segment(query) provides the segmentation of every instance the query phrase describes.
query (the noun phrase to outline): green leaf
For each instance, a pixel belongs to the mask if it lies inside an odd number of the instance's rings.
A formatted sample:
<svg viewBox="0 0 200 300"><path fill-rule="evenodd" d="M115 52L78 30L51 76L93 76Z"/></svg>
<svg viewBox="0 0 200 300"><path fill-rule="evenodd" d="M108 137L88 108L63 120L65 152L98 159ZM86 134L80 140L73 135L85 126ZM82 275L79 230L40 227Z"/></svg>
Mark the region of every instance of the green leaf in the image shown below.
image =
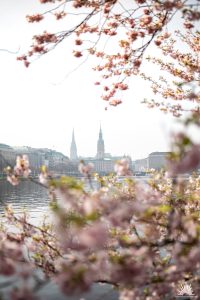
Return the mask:
<svg viewBox="0 0 200 300"><path fill-rule="evenodd" d="M71 189L76 190L83 191L83 183L80 181L72 177L64 176L62 176L58 179L54 179L50 180L50 186L54 187L55 188Z"/></svg>
<svg viewBox="0 0 200 300"><path fill-rule="evenodd" d="M157 207L157 211L162 213L166 213L171 211L171 206L167 205L159 205L161 206Z"/></svg>

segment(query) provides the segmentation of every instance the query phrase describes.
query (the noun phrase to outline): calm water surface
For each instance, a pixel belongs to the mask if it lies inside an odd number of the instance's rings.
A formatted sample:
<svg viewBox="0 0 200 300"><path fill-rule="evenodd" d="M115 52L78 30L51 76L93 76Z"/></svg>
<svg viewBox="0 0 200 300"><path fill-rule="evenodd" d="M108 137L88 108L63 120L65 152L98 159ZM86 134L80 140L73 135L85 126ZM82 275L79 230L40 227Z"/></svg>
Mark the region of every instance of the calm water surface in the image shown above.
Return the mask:
<svg viewBox="0 0 200 300"><path fill-rule="evenodd" d="M19 185L13 186L6 180L0 180L0 212L2 212L7 204L12 204L15 211L17 213L25 209L29 212L32 218L37 218L43 214L48 212L48 206L49 202L48 191L44 188L38 184L27 180L21 181ZM147 180L147 177L134 177L135 180L143 181ZM94 188L98 188L96 182L92 182ZM90 187L86 181L85 186L86 190Z"/></svg>
<svg viewBox="0 0 200 300"><path fill-rule="evenodd" d="M25 209L29 212L32 218L37 218L44 213L48 213L48 205L49 201L47 188L46 189L39 185L35 183L28 181L21 181L19 185L13 186L5 180L0 180L0 212L2 212L7 204L11 204L17 214L18 213Z"/></svg>

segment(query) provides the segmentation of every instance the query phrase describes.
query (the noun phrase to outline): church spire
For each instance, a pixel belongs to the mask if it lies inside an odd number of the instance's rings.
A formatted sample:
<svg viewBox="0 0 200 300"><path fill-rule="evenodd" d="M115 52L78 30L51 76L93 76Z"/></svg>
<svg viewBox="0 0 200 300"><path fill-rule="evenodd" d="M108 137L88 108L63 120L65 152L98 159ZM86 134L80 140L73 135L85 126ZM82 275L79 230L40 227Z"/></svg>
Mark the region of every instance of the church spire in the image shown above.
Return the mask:
<svg viewBox="0 0 200 300"><path fill-rule="evenodd" d="M102 132L101 125L100 123L99 138L97 144L97 153L96 157L99 159L103 159L105 154L104 142Z"/></svg>
<svg viewBox="0 0 200 300"><path fill-rule="evenodd" d="M100 124L99 137L99 139L104 139L102 137L102 133L101 124Z"/></svg>
<svg viewBox="0 0 200 300"><path fill-rule="evenodd" d="M76 160L78 159L77 150L75 139L74 133L74 129L73 128L72 136L72 140L70 150L70 159L72 160Z"/></svg>

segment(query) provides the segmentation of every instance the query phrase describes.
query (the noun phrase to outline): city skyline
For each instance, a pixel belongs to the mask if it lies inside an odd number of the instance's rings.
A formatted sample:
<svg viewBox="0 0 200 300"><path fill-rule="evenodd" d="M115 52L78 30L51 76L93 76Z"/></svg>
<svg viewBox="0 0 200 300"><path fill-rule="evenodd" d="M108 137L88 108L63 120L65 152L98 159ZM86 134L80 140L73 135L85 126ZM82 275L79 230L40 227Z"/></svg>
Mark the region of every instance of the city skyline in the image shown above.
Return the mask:
<svg viewBox="0 0 200 300"><path fill-rule="evenodd" d="M21 156L25 158L25 155L28 159L32 176L37 176L41 171L41 166L46 166L50 172L56 176L66 175L69 176L80 176L79 165L84 163L85 165L90 164L92 167L93 172L102 175L112 174L115 170L115 166L118 161L126 159L129 165L130 175L134 174L140 176L152 169L158 170L166 166L167 160L168 152L155 152L151 153L145 158L136 160L132 160L130 156L113 156L109 153L105 153L103 137L101 127L99 131L99 136L97 144L97 154L93 157L78 157L77 152L74 134L74 129L72 134L72 138L70 158L65 156L60 152L51 149L43 148L19 147L12 148L11 146L4 144L0 144L0 177L5 176L5 169L9 166L14 166L16 162L17 157Z"/></svg>
<svg viewBox="0 0 200 300"><path fill-rule="evenodd" d="M15 149L24 149L28 148L39 149L48 149L54 151L59 152L63 154L67 157L72 160L74 160L71 156L71 150L73 142L75 142L76 151L77 155L77 159L80 159L86 157L97 157L98 159L98 140L100 133L100 131L103 136L105 134L102 129L102 125L100 124L99 130L96 134L94 141L90 141L92 146L95 149L92 154L91 152L83 154L79 151L79 143L77 142L76 133L74 127L73 128L71 134L71 139L70 143L66 143L64 151L58 149L54 144L53 147L43 146L39 145L36 147L27 144L15 145L7 143L4 143L2 140L0 144L4 144L9 146ZM133 159L142 159L147 156L152 152L163 152L159 149L154 149L151 151L146 150L146 155L137 157L134 157L130 154L126 152L120 153L115 152L107 151L107 147L109 150L109 145L105 142L103 137L104 150L104 154L118 157L121 156L129 156ZM99 158L103 158L102 154Z"/></svg>

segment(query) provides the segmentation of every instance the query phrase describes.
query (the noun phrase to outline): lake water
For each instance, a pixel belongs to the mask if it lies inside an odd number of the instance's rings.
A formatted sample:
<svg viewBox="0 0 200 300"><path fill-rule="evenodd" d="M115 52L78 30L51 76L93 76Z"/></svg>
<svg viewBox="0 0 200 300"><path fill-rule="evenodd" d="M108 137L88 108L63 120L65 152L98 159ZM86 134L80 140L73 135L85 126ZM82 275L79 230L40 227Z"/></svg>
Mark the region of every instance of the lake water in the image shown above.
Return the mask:
<svg viewBox="0 0 200 300"><path fill-rule="evenodd" d="M43 213L47 212L49 199L48 198L48 193L46 189L39 185L33 182L27 181L21 181L19 185L13 186L5 180L0 180L0 212L2 212L4 208L7 204L11 204L16 212L19 212L26 208L33 218L36 218Z"/></svg>
<svg viewBox="0 0 200 300"><path fill-rule="evenodd" d="M7 204L11 204L14 209L15 213L19 213L23 210L26 209L30 215L32 223L36 223L41 219L44 214L49 214L48 203L49 203L48 192L45 188L33 182L27 181L23 181L17 186L13 186L5 180L0 180L0 215L4 209ZM113 290L111 286L107 285L93 284L91 291L83 295L79 295L71 297L66 297L61 294L56 286L52 284L48 284L46 288L42 289L38 294L41 300L77 300L81 299L88 300L117 300L118 298L117 292ZM3 289L2 291L7 295L8 295L7 290ZM6 295L5 300L11 300ZM0 281L1 283L1 276Z"/></svg>
<svg viewBox="0 0 200 300"><path fill-rule="evenodd" d="M7 204L11 204L15 212L17 213L25 209L30 213L32 219L36 220L45 213L48 213L48 205L49 201L47 188L46 189L38 184L31 181L26 180L20 182L20 184L16 186L12 186L8 181L3 179L4 180L0 180L0 212L2 212ZM140 177L134 177L134 179L145 182L149 177ZM93 186L96 188L98 183L93 182ZM119 182L123 180L123 178L119 178ZM90 187L86 184L86 189Z"/></svg>

